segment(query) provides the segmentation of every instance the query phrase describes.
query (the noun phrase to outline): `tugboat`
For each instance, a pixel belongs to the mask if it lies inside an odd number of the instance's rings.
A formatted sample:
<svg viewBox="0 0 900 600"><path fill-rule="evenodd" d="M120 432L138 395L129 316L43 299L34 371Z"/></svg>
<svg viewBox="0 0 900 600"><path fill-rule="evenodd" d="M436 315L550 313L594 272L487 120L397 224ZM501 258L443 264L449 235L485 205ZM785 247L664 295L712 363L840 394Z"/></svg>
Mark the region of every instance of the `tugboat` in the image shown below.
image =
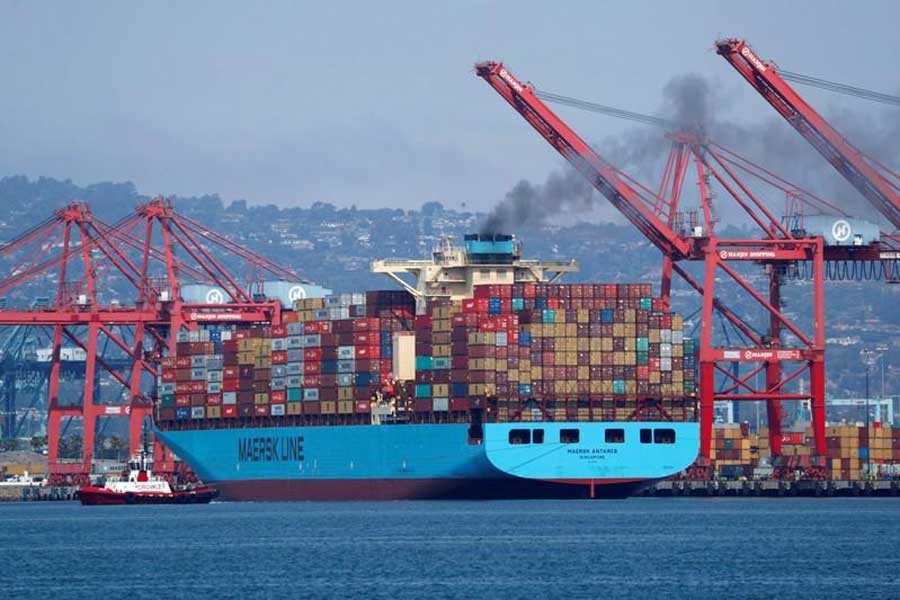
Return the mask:
<svg viewBox="0 0 900 600"><path fill-rule="evenodd" d="M144 451L128 463L128 476L108 478L103 487L97 486L82 486L78 493L82 505L162 504L197 504L208 503L218 495L218 490L204 485L196 486L190 485L173 489L165 479L153 476L150 466L151 462Z"/></svg>

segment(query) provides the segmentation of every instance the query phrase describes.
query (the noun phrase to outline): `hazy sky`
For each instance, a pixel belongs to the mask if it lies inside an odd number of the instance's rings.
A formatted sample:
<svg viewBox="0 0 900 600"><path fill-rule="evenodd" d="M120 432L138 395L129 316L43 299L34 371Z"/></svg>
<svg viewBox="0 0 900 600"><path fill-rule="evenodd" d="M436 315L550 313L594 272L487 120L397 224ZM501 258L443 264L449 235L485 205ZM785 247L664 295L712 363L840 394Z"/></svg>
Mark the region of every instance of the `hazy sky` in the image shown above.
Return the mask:
<svg viewBox="0 0 900 600"><path fill-rule="evenodd" d="M4 78L0 100L0 176L20 173L73 179L77 183L132 180L144 194L221 194L224 199L245 198L252 202L303 206L318 200L343 205L416 207L429 200L486 211L522 177L541 182L562 160L471 69L477 60L503 59L514 74L548 90L650 114L659 108L661 87L673 76L694 71L719 81L734 119L750 122L772 116L771 110L711 48L718 36L747 37L761 56L791 70L887 92L898 91L897 50L900 2L662 2L227 2L47 2L0 0L0 70ZM616 134L631 124L561 108L559 112L590 140ZM810 89L805 95L815 104L840 106L849 101Z"/></svg>

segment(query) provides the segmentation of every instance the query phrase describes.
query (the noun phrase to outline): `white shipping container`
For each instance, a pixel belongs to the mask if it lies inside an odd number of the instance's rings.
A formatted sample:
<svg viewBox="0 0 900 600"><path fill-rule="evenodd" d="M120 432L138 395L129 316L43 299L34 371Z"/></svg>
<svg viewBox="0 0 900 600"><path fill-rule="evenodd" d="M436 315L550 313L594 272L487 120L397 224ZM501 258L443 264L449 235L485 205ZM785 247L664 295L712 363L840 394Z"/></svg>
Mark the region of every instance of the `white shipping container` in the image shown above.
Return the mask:
<svg viewBox="0 0 900 600"><path fill-rule="evenodd" d="M286 366L285 375L299 375L303 373L303 362L289 362Z"/></svg>
<svg viewBox="0 0 900 600"><path fill-rule="evenodd" d="M434 397L433 400L433 411L445 411L449 410L449 398L445 397Z"/></svg>
<svg viewBox="0 0 900 600"><path fill-rule="evenodd" d="M237 392L223 392L223 404L232 405L236 404L237 400Z"/></svg>
<svg viewBox="0 0 900 600"><path fill-rule="evenodd" d="M393 336L393 379L400 381L410 381L414 380L416 375L415 352L415 334L411 332L395 332Z"/></svg>
<svg viewBox="0 0 900 600"><path fill-rule="evenodd" d="M285 404L272 404L270 407L272 417L273 416L285 416Z"/></svg>

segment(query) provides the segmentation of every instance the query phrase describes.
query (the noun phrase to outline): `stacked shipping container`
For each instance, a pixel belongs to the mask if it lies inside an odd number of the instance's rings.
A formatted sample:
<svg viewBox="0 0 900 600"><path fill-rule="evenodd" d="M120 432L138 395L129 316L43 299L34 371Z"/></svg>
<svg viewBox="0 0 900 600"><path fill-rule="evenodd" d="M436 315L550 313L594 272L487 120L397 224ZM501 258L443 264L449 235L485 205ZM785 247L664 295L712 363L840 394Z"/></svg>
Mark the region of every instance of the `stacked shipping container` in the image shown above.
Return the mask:
<svg viewBox="0 0 900 600"><path fill-rule="evenodd" d="M407 293L387 291L333 296L322 299L297 300L294 311L284 313L282 326L220 326L180 334L175 356L164 358L159 385L160 420L211 419L242 417L277 417L306 414L368 414L372 390L392 373L391 342L393 332L409 329L415 306Z"/></svg>
<svg viewBox="0 0 900 600"><path fill-rule="evenodd" d="M872 466L872 475L895 475L900 473L900 429L877 424L869 428L868 433L864 426L843 424L826 427L827 466L832 480L855 480L864 475L863 468L868 461ZM714 429L714 440L710 459L721 475L728 477L742 475L749 477L754 467L772 462L768 428L762 428L756 433L750 432L746 424L717 424ZM792 431L781 434L782 456L787 458L792 464L805 465L814 454L813 433L811 427L803 431Z"/></svg>
<svg viewBox="0 0 900 600"><path fill-rule="evenodd" d="M458 301L430 298L422 315L415 316L415 300L403 291L373 292L296 301L295 310L284 314L284 325L267 327L218 327L182 335L174 357L165 358L160 385L160 419L172 420L326 414L368 414L371 397L387 384L404 407L430 421L436 413L466 413L472 408L484 408L488 420L625 420L639 418L643 409L655 410L652 416L690 421L694 417L695 365L693 341L684 337L681 317L664 311L648 285L526 284L475 286L474 298ZM398 334L414 334L414 375L407 381L394 381L393 343Z"/></svg>
<svg viewBox="0 0 900 600"><path fill-rule="evenodd" d="M625 420L633 418L644 400L651 400L673 420L692 420L695 362L693 341L684 337L681 316L663 312L649 285L525 284L475 286L474 298L455 302L436 300L429 303L428 314L416 318L416 398L433 398L434 406L448 405L465 411L469 403L496 398L497 420L540 418L563 420Z"/></svg>

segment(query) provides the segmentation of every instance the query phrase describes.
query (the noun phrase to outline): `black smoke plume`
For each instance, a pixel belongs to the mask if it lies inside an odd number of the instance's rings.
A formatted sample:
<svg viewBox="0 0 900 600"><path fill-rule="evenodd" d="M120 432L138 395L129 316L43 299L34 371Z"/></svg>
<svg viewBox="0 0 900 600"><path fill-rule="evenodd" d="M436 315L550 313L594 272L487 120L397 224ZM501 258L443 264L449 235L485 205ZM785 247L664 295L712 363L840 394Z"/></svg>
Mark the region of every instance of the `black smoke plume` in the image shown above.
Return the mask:
<svg viewBox="0 0 900 600"><path fill-rule="evenodd" d="M728 103L715 82L696 74L687 74L673 78L663 87L661 108L656 114L674 124L671 130L688 132L707 137L833 203L852 215L878 222L879 216L859 193L796 131L780 117L773 116L756 123L740 123L724 117ZM565 164L561 170L552 172L543 184L520 180L489 213L480 229L485 233L511 232L522 226L588 218L619 222L623 219L600 194L571 165ZM896 169L900 162L900 109L859 102L852 108L822 110L825 116L844 136L867 154ZM664 130L642 125L619 136L609 137L594 146L605 160L653 189L658 182L669 147ZM716 216L726 223L741 224L747 217L735 203L725 199L728 192L717 188ZM779 215L784 207L785 195L761 185L758 189L763 201Z"/></svg>

